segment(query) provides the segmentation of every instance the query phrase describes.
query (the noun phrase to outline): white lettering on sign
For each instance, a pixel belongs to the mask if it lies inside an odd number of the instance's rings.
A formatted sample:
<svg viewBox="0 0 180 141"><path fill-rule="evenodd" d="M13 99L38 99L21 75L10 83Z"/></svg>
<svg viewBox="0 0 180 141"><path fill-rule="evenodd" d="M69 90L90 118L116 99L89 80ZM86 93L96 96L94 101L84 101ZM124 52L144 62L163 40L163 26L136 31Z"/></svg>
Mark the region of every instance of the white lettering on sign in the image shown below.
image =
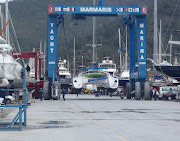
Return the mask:
<svg viewBox="0 0 180 141"><path fill-rule="evenodd" d="M144 23L140 23L140 28L144 28Z"/></svg>
<svg viewBox="0 0 180 141"><path fill-rule="evenodd" d="M140 60L144 60L144 56L142 54Z"/></svg>
<svg viewBox="0 0 180 141"><path fill-rule="evenodd" d="M54 42L50 42L50 47L54 47Z"/></svg>
<svg viewBox="0 0 180 141"><path fill-rule="evenodd" d="M52 29L51 28L50 34L54 34L54 30Z"/></svg>
<svg viewBox="0 0 180 141"><path fill-rule="evenodd" d="M110 7L80 7L80 12L112 12L112 8Z"/></svg>
<svg viewBox="0 0 180 141"><path fill-rule="evenodd" d="M143 29L142 31L141 29L140 34L144 34Z"/></svg>
<svg viewBox="0 0 180 141"><path fill-rule="evenodd" d="M123 8L116 8L116 12L123 12Z"/></svg>
<svg viewBox="0 0 180 141"><path fill-rule="evenodd" d="M140 49L140 53L144 53L144 49Z"/></svg>
<svg viewBox="0 0 180 141"><path fill-rule="evenodd" d="M143 42L141 42L141 47L143 47Z"/></svg>
<svg viewBox="0 0 180 141"><path fill-rule="evenodd" d="M53 61L49 61L48 65L49 64L55 64L55 62Z"/></svg>
<svg viewBox="0 0 180 141"><path fill-rule="evenodd" d="M144 41L144 36L140 36L140 40L143 41Z"/></svg>
<svg viewBox="0 0 180 141"><path fill-rule="evenodd" d="M55 23L50 23L50 24L53 29L54 24Z"/></svg>
<svg viewBox="0 0 180 141"><path fill-rule="evenodd" d="M51 52L52 54L54 50L54 48L50 48Z"/></svg>
<svg viewBox="0 0 180 141"><path fill-rule="evenodd" d="M13 53L13 55L21 55L21 53Z"/></svg>
<svg viewBox="0 0 180 141"><path fill-rule="evenodd" d="M54 36L50 36L50 40L54 40Z"/></svg>
<svg viewBox="0 0 180 141"><path fill-rule="evenodd" d="M53 54L54 50L55 49L51 47L54 47L54 42L55 36L54 35L54 31L53 26L54 28L54 23L50 23L50 26L51 28L49 32L51 36L49 37L50 39L50 45L49 43L50 49L50 53ZM48 64L55 64L55 62L51 62Z"/></svg>
<svg viewBox="0 0 180 141"><path fill-rule="evenodd" d="M147 63L145 62L139 62L140 65L145 65Z"/></svg>

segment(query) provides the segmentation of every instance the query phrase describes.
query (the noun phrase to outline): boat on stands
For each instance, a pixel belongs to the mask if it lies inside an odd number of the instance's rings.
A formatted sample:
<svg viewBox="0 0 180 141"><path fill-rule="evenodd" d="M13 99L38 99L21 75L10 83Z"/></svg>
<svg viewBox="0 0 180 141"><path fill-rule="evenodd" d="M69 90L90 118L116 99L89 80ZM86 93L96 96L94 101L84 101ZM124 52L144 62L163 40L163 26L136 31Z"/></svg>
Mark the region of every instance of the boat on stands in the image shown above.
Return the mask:
<svg viewBox="0 0 180 141"><path fill-rule="evenodd" d="M0 38L0 44L1 42L0 47L0 68L2 83L1 82L0 87L5 87L9 85L10 84L12 85L17 83L22 82L21 73L22 65L15 60L12 56L11 52L13 49L10 45L6 43L6 40L1 37Z"/></svg>
<svg viewBox="0 0 180 141"><path fill-rule="evenodd" d="M70 71L69 66L69 62L66 60L59 59L58 66L58 73L59 81L61 85L61 87L65 88L69 88L70 85L72 85L72 80Z"/></svg>
<svg viewBox="0 0 180 141"><path fill-rule="evenodd" d="M73 88L75 88L77 92L78 92L82 91L80 90L86 88L86 85L90 84L95 85L96 85L97 89L105 89L109 92L113 92L117 89L118 85L118 77L112 75L112 73L109 73L106 68L96 67L97 65L98 67L98 63L97 63L92 66L94 67L90 67L82 68L82 70L85 70L79 73L78 77L74 77L73 80Z"/></svg>
<svg viewBox="0 0 180 141"><path fill-rule="evenodd" d="M109 74L114 76L117 77L118 71L117 67L116 69L116 64L114 63L110 57L104 57L102 63L99 63L98 66L100 68L105 68L101 70L108 73L109 73Z"/></svg>
<svg viewBox="0 0 180 141"><path fill-rule="evenodd" d="M167 76L168 78L169 76L171 80L171 77L172 79L173 77L172 81L174 81L175 84L176 83L180 82L180 66L177 62L176 60L176 63L173 65L171 64L166 61L163 61L163 63L156 65L154 65L154 68L160 73ZM174 79L178 81L175 81L173 80Z"/></svg>

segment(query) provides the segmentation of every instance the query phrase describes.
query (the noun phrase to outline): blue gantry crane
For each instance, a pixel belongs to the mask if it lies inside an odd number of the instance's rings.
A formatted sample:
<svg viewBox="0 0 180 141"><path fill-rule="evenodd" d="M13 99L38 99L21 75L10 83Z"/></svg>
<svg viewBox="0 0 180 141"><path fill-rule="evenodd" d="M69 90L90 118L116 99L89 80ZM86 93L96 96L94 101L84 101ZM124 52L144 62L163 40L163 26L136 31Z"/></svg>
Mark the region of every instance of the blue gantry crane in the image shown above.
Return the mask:
<svg viewBox="0 0 180 141"><path fill-rule="evenodd" d="M131 82L127 84L127 97L130 98L132 93L130 92L135 91L135 98L140 100L143 95L148 100L149 89L149 85L146 81L147 76L146 67L146 24L147 6L138 6L134 5L130 6L105 6L103 0L100 0L98 5L89 6L85 6L67 5L69 6L61 5L57 6L53 5L48 6L48 30L47 59L47 79L44 83L44 90L45 96L44 94L45 99L51 99L49 98L58 99L59 97L59 91L57 69L58 50L57 31L59 25L63 23L65 14L72 14L74 20L83 19L84 21L86 16L117 16L123 14L127 16L124 19L124 23L129 27L130 45L129 49L130 63L130 76ZM138 58L136 63L136 49L138 53ZM138 66L135 66L137 62ZM137 45L136 43L137 40Z"/></svg>

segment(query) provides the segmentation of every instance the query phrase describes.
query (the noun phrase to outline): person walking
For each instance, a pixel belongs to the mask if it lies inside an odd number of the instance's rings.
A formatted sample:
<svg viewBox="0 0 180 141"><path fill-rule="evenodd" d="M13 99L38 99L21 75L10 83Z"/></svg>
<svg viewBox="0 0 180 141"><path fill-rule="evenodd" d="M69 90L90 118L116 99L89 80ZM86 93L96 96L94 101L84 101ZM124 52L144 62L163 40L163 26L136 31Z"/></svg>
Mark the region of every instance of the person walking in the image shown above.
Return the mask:
<svg viewBox="0 0 180 141"><path fill-rule="evenodd" d="M156 88L154 88L153 93L155 101L156 101L157 97L157 92Z"/></svg>
<svg viewBox="0 0 180 141"><path fill-rule="evenodd" d="M30 78L30 68L28 64L26 68L28 78Z"/></svg>
<svg viewBox="0 0 180 141"><path fill-rule="evenodd" d="M62 91L62 95L64 102L65 100L65 89L63 87Z"/></svg>
<svg viewBox="0 0 180 141"><path fill-rule="evenodd" d="M44 93L41 87L39 91L39 95L41 102L43 99L43 95Z"/></svg>
<svg viewBox="0 0 180 141"><path fill-rule="evenodd" d="M153 87L151 87L150 90L150 100L152 100L153 94Z"/></svg>

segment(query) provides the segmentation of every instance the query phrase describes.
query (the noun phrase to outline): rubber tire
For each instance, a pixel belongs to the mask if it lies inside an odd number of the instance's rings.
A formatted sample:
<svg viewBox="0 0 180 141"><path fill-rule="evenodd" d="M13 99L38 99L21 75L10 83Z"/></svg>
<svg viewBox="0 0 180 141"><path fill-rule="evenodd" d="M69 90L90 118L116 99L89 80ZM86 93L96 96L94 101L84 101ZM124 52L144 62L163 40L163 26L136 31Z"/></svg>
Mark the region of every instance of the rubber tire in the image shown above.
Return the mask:
<svg viewBox="0 0 180 141"><path fill-rule="evenodd" d="M59 82L57 81L55 81L55 87L59 87L58 88L60 91L59 86ZM60 93L59 93L58 97L52 100L59 100L60 98Z"/></svg>
<svg viewBox="0 0 180 141"><path fill-rule="evenodd" d="M141 98L141 87L140 82L135 82L135 98L136 100L140 100Z"/></svg>
<svg viewBox="0 0 180 141"><path fill-rule="evenodd" d="M144 99L146 100L150 100L150 86L149 82L146 81L144 84Z"/></svg>
<svg viewBox="0 0 180 141"><path fill-rule="evenodd" d="M131 99L131 83L129 81L126 85L126 95L127 99Z"/></svg>
<svg viewBox="0 0 180 141"><path fill-rule="evenodd" d="M49 81L45 81L43 86L43 90L44 94L43 93L44 99L45 100L50 100L50 92L49 85Z"/></svg>
<svg viewBox="0 0 180 141"><path fill-rule="evenodd" d="M6 103L9 104L11 103L11 99L6 99Z"/></svg>

